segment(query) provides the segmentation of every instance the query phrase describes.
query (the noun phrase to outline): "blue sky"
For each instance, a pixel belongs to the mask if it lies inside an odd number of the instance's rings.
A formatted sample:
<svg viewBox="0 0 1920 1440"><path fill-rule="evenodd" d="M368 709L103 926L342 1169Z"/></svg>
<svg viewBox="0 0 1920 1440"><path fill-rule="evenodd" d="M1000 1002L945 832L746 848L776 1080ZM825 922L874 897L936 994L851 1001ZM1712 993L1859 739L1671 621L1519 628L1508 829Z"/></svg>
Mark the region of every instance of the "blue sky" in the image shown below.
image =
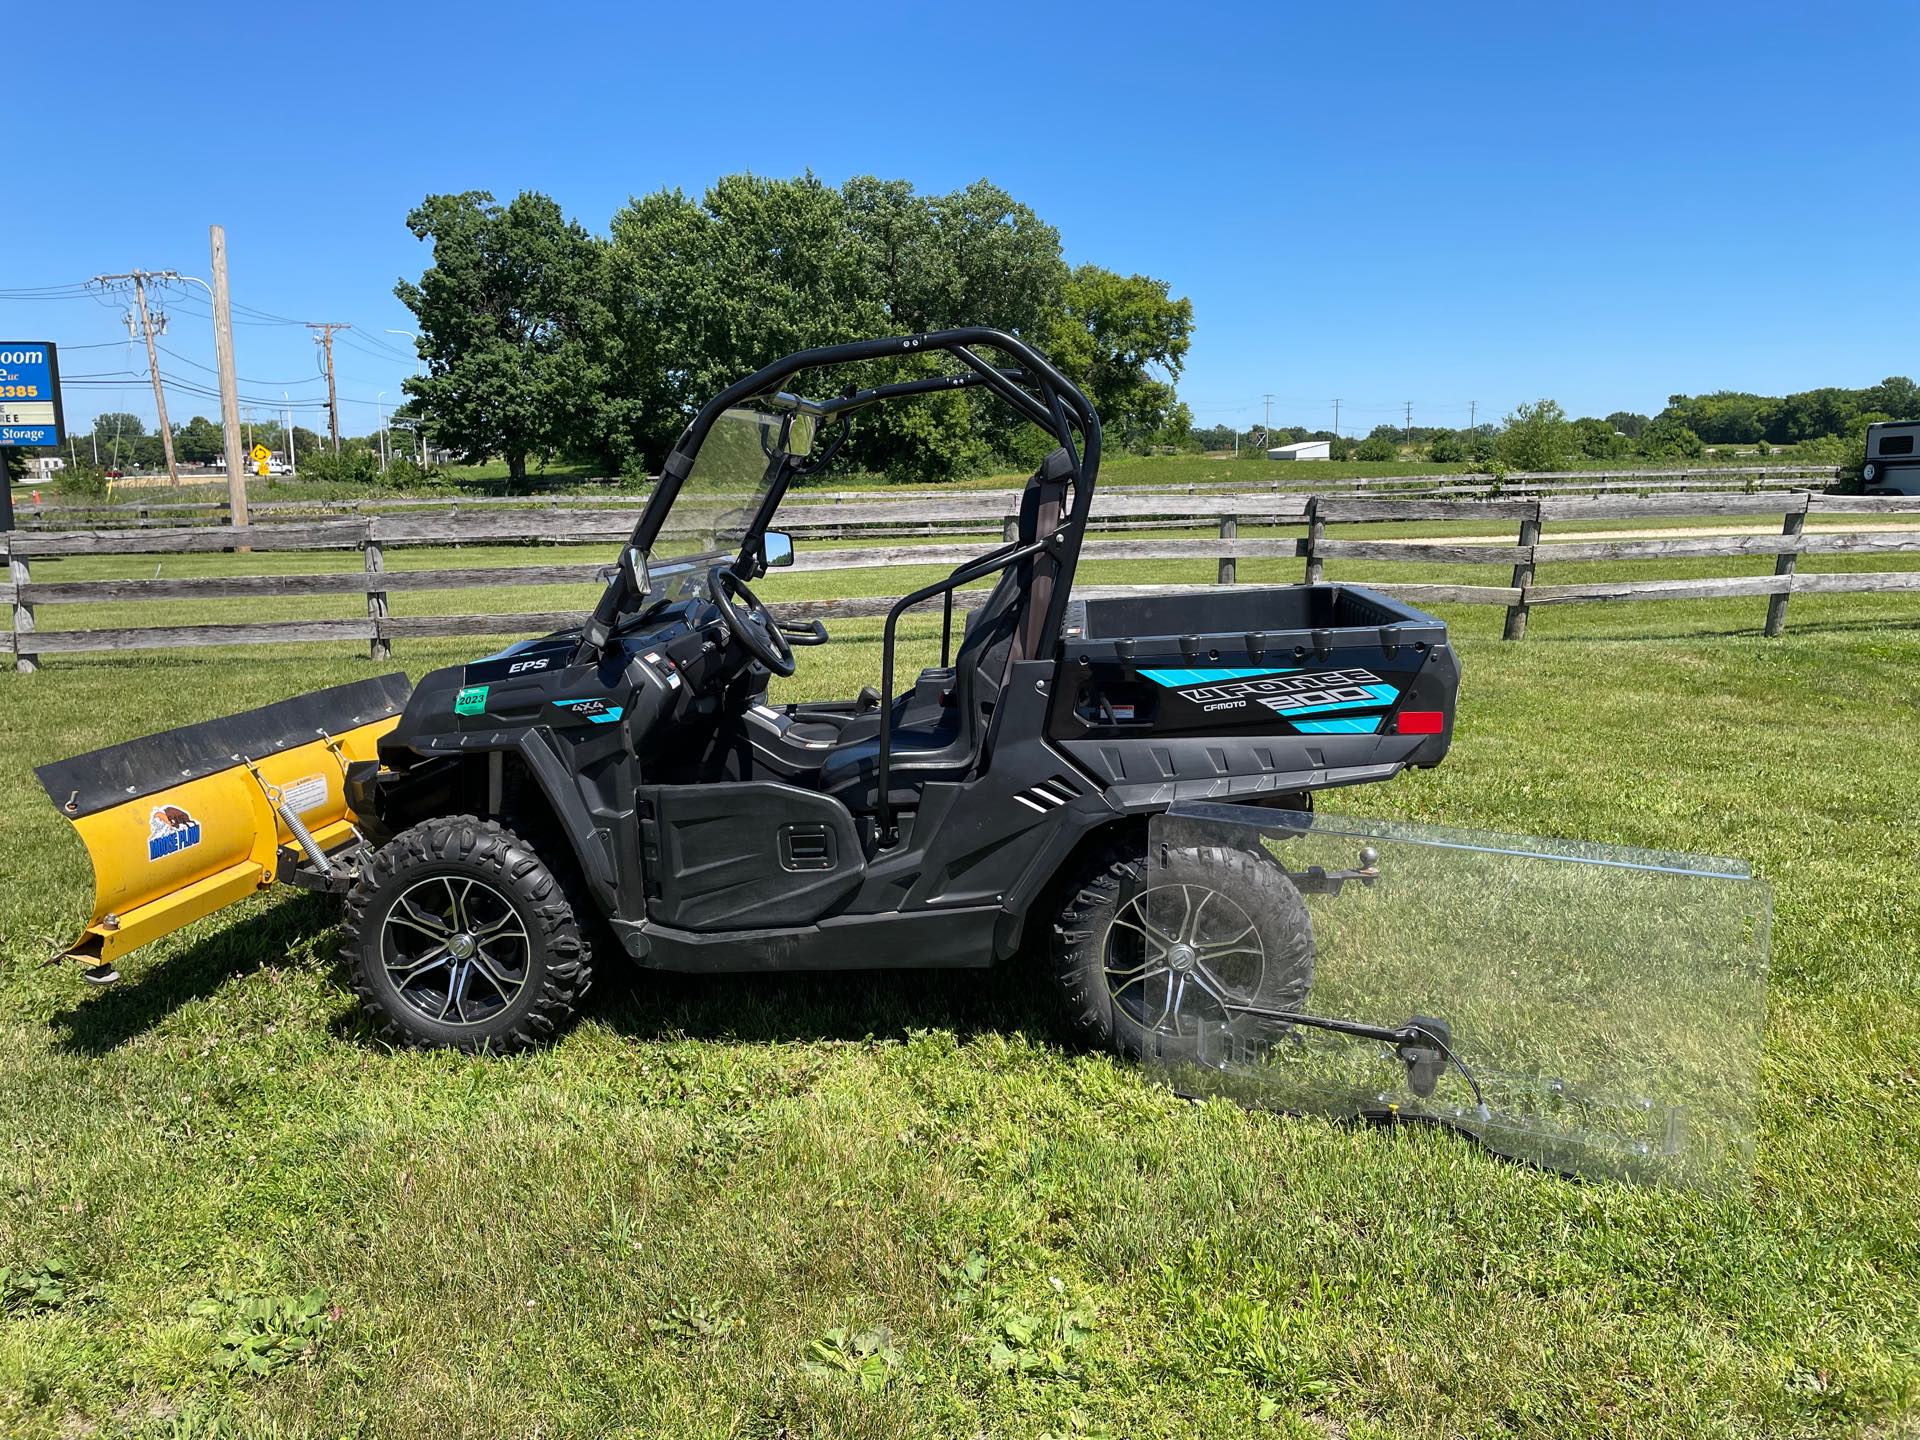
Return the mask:
<svg viewBox="0 0 1920 1440"><path fill-rule="evenodd" d="M46 62L42 80L15 68L11 204L0 232L0 293L142 266L207 275L207 223L227 226L235 301L271 316L352 322L339 355L345 429L370 430L379 390L392 402L412 362L392 284L426 260L401 220L428 191L542 189L595 230L631 195L670 185L696 192L724 172L900 175L931 191L989 176L1060 228L1068 259L1163 277L1195 303L1196 332L1181 390L1203 423L1257 420L1271 391L1276 421L1327 424L1337 395L1348 431L1387 421L1459 424L1550 394L1576 413L1658 409L1669 392L1732 388L1774 393L1920 372L1920 118L1910 77L1920 50L1920 5L1876 5L945 5L673 7L563 5L31 6L10 20L15 52ZM112 309L91 301L0 298L0 338L60 340L67 376L143 369ZM304 329L253 322L235 336L243 392L311 402L324 393ZM205 385L214 354L202 300L176 300L162 370ZM71 425L104 408L152 412L143 380L68 390ZM97 85L54 83L60 57L92 57ZM218 407L182 391L173 418Z"/></svg>

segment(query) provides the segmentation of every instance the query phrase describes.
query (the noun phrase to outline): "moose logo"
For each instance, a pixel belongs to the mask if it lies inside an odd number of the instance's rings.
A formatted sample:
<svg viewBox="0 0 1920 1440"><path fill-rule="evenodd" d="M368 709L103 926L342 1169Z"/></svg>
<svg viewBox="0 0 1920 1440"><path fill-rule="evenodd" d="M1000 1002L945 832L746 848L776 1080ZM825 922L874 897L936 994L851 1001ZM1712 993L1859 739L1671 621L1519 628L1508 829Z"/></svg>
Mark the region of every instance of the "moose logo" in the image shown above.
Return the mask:
<svg viewBox="0 0 1920 1440"><path fill-rule="evenodd" d="M150 861L155 861L199 844L202 837L201 825L190 813L177 805L155 806L150 813L148 851Z"/></svg>

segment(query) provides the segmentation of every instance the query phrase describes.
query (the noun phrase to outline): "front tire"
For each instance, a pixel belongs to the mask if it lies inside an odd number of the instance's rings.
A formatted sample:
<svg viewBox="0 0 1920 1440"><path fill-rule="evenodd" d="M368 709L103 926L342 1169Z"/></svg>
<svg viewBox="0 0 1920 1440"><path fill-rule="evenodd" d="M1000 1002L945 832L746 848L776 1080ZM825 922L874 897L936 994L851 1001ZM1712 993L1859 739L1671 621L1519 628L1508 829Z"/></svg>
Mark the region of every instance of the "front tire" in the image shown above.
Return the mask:
<svg viewBox="0 0 1920 1440"><path fill-rule="evenodd" d="M425 822L397 836L367 859L347 898L343 959L364 1009L381 1037L398 1043L498 1053L532 1048L553 1038L572 1022L591 981L593 956L561 880L523 839L496 822L459 815Z"/></svg>
<svg viewBox="0 0 1920 1440"><path fill-rule="evenodd" d="M1306 903L1283 869L1264 854L1226 847L1206 846L1155 851L1151 857L1122 846L1101 857L1068 892L1055 921L1052 950L1054 976L1076 1027L1085 1038L1131 1059L1199 1056L1203 1033L1258 1031L1269 1023L1238 1014L1238 1006L1297 1012L1304 1007L1313 980L1314 944Z"/></svg>

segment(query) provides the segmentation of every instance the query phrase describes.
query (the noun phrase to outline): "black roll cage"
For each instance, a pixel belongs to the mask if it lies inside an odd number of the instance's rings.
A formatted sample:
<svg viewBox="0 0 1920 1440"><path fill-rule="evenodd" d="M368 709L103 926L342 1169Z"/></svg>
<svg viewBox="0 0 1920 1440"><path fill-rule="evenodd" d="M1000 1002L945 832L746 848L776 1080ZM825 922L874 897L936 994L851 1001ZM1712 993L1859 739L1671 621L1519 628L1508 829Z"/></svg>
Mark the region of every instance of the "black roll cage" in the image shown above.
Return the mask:
<svg viewBox="0 0 1920 1440"><path fill-rule="evenodd" d="M877 782L881 833L888 831L894 657L897 622L906 609L943 594L942 665L950 658L953 591L970 582L1005 569L1043 551L1054 556L1058 568L1042 633L1056 636L1061 627L1093 497L1101 451L1101 423L1088 397L1037 350L1010 334L983 326L823 346L791 354L737 381L707 402L685 429L663 465L661 476L631 535L628 545L644 553L658 536L709 432L727 410L750 401L772 399L827 423L879 402L983 384L1016 412L1051 436L1067 454L1072 503L1053 532L1024 543L1014 540L962 564L943 579L902 597L889 609L884 626ZM818 403L784 391L783 383L801 372L839 365L925 354L945 351L967 368L959 373L914 379L857 390ZM637 599L628 567L621 565L603 592L583 634L582 652L603 650L622 611ZM736 566L748 566L792 479L807 467L787 456L745 533ZM992 366L975 351L980 348L995 350L1017 362L1013 369Z"/></svg>

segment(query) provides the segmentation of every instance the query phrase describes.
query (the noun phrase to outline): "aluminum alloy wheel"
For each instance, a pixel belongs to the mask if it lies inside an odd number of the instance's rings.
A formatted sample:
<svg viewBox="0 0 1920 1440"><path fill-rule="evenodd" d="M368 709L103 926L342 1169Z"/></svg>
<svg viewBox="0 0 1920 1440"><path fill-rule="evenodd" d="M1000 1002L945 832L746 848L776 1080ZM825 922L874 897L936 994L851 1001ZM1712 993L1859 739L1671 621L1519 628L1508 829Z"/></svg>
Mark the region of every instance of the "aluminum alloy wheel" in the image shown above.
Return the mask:
<svg viewBox="0 0 1920 1440"><path fill-rule="evenodd" d="M482 1024L515 1002L528 981L532 948L528 932L509 899L481 879L447 873L423 879L405 890L390 907L382 931L383 964L397 994L415 1011L440 1025L463 1026Z"/></svg>
<svg viewBox="0 0 1920 1440"><path fill-rule="evenodd" d="M1265 953L1257 925L1234 899L1206 885L1167 884L1140 891L1123 903L1109 923L1103 949L1103 963L1110 996L1138 1025L1151 1032L1174 1035L1195 1034L1200 1024L1225 1025L1237 1018L1237 1008L1256 1004L1265 972Z"/></svg>

